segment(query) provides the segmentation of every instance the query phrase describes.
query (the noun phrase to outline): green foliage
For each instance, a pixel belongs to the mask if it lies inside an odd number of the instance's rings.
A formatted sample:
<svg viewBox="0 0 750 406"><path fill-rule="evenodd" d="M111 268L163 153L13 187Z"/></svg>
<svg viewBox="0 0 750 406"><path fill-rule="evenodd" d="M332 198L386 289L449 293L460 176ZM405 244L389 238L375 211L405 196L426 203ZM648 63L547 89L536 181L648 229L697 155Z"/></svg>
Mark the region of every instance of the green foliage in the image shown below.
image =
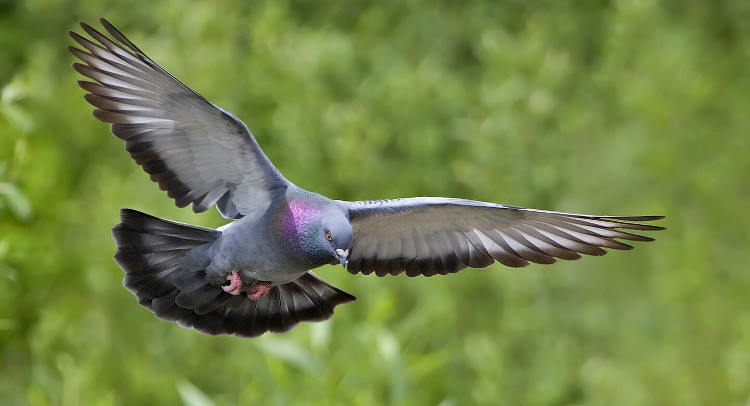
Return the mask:
<svg viewBox="0 0 750 406"><path fill-rule="evenodd" d="M242 0L121 2L25 0L0 5L0 405L262 404L433 405L559 405L746 404L750 395L750 275L748 271L750 176L750 8L746 1L685 2L672 0L560 1L291 1L255 2ZM122 286L109 233L121 207L131 207L171 219L209 226L224 224L215 210L201 215L176 208L130 159L105 125L92 118L65 47L78 19L93 23L106 16L154 59L200 93L245 121L276 166L294 183L334 198L355 200L420 195L453 196L555 210L609 214L665 214L667 230L631 252L518 270L495 266L440 278L380 278L349 275L336 266L320 270L325 279L360 298L356 303L339 308L332 320L253 340L204 336L155 319Z"/></svg>

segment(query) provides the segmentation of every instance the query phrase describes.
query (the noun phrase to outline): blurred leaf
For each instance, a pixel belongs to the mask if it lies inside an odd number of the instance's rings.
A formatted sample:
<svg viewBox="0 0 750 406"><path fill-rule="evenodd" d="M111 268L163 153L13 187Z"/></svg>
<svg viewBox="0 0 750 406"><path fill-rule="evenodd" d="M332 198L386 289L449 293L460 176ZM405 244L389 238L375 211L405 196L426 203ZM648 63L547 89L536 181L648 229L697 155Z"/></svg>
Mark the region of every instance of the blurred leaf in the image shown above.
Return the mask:
<svg viewBox="0 0 750 406"><path fill-rule="evenodd" d="M28 113L16 103L17 101L25 96L26 89L21 83L20 79L16 77L1 90L0 95L0 111L12 126L23 133L29 133L33 130L34 124L32 119Z"/></svg>
<svg viewBox="0 0 750 406"><path fill-rule="evenodd" d="M270 336L264 336L252 341L262 352L272 357L278 358L313 375L317 374L321 371L322 363L311 353L306 349L288 339L281 338L277 338Z"/></svg>
<svg viewBox="0 0 750 406"><path fill-rule="evenodd" d="M215 406L215 403L204 393L190 382L186 380L183 380L177 383L177 389L184 405L189 406Z"/></svg>
<svg viewBox="0 0 750 406"><path fill-rule="evenodd" d="M19 188L14 183L5 182L0 184L0 197L7 205L7 206L17 219L21 221L30 221L32 214L32 210L31 203Z"/></svg>
<svg viewBox="0 0 750 406"><path fill-rule="evenodd" d="M34 124L32 118L19 106L11 104L0 104L0 111L11 124L22 133L30 133L33 129Z"/></svg>
<svg viewBox="0 0 750 406"><path fill-rule="evenodd" d="M388 372L389 378L389 385L390 395L389 402L394 405L403 400L405 393L407 379L404 366L401 357L401 349L399 343L394 335L386 329L379 329L376 334L376 343L378 350L389 368Z"/></svg>

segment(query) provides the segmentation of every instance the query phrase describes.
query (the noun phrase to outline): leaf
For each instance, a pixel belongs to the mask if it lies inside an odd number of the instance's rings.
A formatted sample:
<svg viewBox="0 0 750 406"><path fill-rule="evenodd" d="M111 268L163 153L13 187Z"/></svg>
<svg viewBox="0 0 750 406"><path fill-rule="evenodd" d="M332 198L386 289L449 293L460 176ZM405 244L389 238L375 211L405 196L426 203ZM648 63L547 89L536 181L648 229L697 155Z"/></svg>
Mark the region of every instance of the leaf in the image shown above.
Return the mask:
<svg viewBox="0 0 750 406"><path fill-rule="evenodd" d="M6 118L10 124L22 133L27 134L31 132L34 128L34 122L30 115L20 107L12 104L0 104L0 110Z"/></svg>
<svg viewBox="0 0 750 406"><path fill-rule="evenodd" d="M4 183L0 183L0 195L7 204L9 209L18 220L23 221L30 221L32 214L31 204L21 190L13 183L6 182Z"/></svg>
<svg viewBox="0 0 750 406"><path fill-rule="evenodd" d="M285 361L311 374L318 374L322 368L321 362L308 350L287 339L274 338L266 336L253 342L262 352Z"/></svg>
<svg viewBox="0 0 750 406"><path fill-rule="evenodd" d="M204 392L187 380L179 381L176 386L183 403L187 406L215 406L215 404Z"/></svg>

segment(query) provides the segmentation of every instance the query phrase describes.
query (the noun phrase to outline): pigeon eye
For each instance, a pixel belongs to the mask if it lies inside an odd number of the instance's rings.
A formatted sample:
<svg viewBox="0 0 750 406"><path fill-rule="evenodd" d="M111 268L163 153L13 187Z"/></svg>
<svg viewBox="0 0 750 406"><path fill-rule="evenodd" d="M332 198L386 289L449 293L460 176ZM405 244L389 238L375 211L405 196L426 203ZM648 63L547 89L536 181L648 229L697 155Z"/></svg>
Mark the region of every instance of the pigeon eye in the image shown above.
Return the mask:
<svg viewBox="0 0 750 406"><path fill-rule="evenodd" d="M332 241L332 235L330 233L326 233L326 237L328 241Z"/></svg>

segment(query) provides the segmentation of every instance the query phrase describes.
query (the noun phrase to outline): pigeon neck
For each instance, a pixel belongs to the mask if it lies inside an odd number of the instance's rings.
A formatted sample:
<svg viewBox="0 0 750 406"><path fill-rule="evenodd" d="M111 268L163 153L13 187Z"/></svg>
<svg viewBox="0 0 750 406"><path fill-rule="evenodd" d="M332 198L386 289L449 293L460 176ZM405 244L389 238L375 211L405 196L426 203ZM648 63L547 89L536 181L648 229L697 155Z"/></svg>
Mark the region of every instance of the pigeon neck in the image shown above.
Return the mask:
<svg viewBox="0 0 750 406"><path fill-rule="evenodd" d="M280 205L274 216L275 228L275 236L280 246L297 261L307 266L316 267L329 262L326 251L320 249L318 242L321 224L321 214L325 206L325 202L311 194L311 196L295 196L287 199Z"/></svg>

